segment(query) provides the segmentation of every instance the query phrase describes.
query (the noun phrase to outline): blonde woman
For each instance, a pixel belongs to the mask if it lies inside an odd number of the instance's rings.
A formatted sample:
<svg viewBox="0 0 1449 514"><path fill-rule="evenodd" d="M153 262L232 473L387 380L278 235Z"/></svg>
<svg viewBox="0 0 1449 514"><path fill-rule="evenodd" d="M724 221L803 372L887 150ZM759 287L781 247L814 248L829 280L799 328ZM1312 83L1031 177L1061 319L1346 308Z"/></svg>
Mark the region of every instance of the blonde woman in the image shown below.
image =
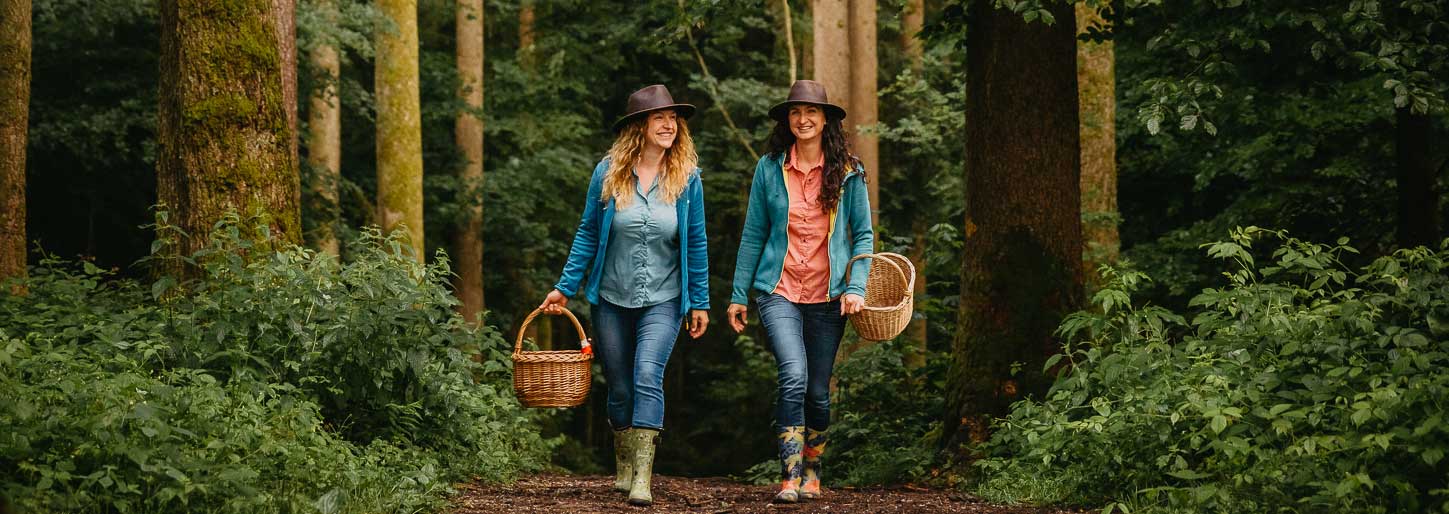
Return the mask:
<svg viewBox="0 0 1449 514"><path fill-rule="evenodd" d="M577 233L560 279L540 307L551 313L561 313L570 297L582 289L591 307L595 334L594 348L602 363L608 388L607 414L615 433L616 491L627 492L630 505L651 505L650 483L653 459L664 416L663 374L685 315L689 316L689 334L696 339L704 333L709 321L707 244L702 187L695 153L686 120L695 110L692 105L675 103L665 85L652 85L635 92L629 97L626 114L613 124L617 137L608 155L595 167Z"/></svg>

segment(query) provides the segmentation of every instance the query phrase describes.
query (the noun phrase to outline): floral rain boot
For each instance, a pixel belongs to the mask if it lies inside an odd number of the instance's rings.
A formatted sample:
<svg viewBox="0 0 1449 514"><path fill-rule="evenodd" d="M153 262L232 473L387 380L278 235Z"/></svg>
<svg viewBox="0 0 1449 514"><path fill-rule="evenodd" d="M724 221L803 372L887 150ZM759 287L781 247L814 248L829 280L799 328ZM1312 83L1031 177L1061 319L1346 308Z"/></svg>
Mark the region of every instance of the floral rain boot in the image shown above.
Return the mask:
<svg viewBox="0 0 1449 514"><path fill-rule="evenodd" d="M803 472L799 495L803 499L818 499L821 495L820 477L821 463L820 459L825 449L828 438L825 430L818 431L806 428L803 453Z"/></svg>
<svg viewBox="0 0 1449 514"><path fill-rule="evenodd" d="M802 460L802 454L804 446L804 427L800 426L785 427L779 435L779 456L782 467L782 479L780 491L775 495L773 501L777 503L795 503L799 501L799 491L803 465Z"/></svg>

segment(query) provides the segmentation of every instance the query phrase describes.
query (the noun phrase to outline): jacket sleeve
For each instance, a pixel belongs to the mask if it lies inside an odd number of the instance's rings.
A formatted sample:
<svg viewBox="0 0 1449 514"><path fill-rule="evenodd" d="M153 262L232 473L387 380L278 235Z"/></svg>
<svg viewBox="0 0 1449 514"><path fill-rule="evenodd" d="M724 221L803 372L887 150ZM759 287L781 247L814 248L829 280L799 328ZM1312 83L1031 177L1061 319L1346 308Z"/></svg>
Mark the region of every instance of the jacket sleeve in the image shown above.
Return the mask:
<svg viewBox="0 0 1449 514"><path fill-rule="evenodd" d="M770 228L767 210L764 181L768 172L765 165L769 157L765 156L757 163L750 190L746 217L738 250L732 285L731 304L748 305L748 291L753 281Z"/></svg>
<svg viewBox="0 0 1449 514"><path fill-rule="evenodd" d="M859 255L872 253L874 249L874 237L868 193L862 172L848 179L850 189L849 224L852 240L852 258ZM872 259L862 259L852 266L844 294L856 294L864 296L866 283Z"/></svg>
<svg viewBox="0 0 1449 514"><path fill-rule="evenodd" d="M688 298L691 309L706 310L710 309L709 284L708 242L707 238L704 200L700 175L696 173L690 181L688 189L689 212L688 241L687 245L690 280Z"/></svg>
<svg viewBox="0 0 1449 514"><path fill-rule="evenodd" d="M593 261L597 252L602 201L601 200L603 175L608 165L608 161L604 160L597 165L592 176L584 204L584 208L564 269L554 288L567 297L572 297L577 293L585 271Z"/></svg>

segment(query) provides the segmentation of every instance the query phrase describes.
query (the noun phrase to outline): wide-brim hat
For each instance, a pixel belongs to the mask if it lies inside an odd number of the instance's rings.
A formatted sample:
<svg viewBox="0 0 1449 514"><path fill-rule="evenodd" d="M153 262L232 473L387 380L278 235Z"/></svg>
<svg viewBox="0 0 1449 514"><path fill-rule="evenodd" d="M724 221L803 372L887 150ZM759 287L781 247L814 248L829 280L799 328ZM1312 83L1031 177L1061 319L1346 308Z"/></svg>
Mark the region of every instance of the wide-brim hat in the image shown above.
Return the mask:
<svg viewBox="0 0 1449 514"><path fill-rule="evenodd" d="M614 122L613 129L616 133L626 124L637 117L653 111L672 108L682 117L688 119L695 111L695 106L690 104L676 103L665 85L657 84L645 87L636 91L629 96L626 108L627 113Z"/></svg>
<svg viewBox="0 0 1449 514"><path fill-rule="evenodd" d="M774 119L783 123L788 123L789 105L802 103L819 105L829 112L834 114L833 118L842 119L846 117L846 111L843 107L829 102L825 85L812 80L797 80L791 87L789 94L786 100L773 106L769 111L769 116Z"/></svg>

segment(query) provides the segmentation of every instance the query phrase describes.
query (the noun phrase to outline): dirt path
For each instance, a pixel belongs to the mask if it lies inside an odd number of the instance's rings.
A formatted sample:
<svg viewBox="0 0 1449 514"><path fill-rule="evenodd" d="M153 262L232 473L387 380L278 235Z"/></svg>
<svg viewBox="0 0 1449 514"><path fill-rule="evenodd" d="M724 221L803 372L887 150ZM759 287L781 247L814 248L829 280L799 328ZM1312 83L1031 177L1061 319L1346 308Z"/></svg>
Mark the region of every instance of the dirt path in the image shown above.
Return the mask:
<svg viewBox="0 0 1449 514"><path fill-rule="evenodd" d="M650 508L632 507L626 504L624 495L611 492L612 476L585 476L541 475L522 479L511 485L462 484L452 512L458 514L488 514L543 513L576 514L621 512L697 513L921 513L1024 514L1064 514L1086 512L1069 510L995 506L964 493L906 487L886 488L842 488L829 490L824 499L793 505L775 505L768 503L774 487L747 485L720 478L702 478L656 477L653 489L655 504Z"/></svg>

